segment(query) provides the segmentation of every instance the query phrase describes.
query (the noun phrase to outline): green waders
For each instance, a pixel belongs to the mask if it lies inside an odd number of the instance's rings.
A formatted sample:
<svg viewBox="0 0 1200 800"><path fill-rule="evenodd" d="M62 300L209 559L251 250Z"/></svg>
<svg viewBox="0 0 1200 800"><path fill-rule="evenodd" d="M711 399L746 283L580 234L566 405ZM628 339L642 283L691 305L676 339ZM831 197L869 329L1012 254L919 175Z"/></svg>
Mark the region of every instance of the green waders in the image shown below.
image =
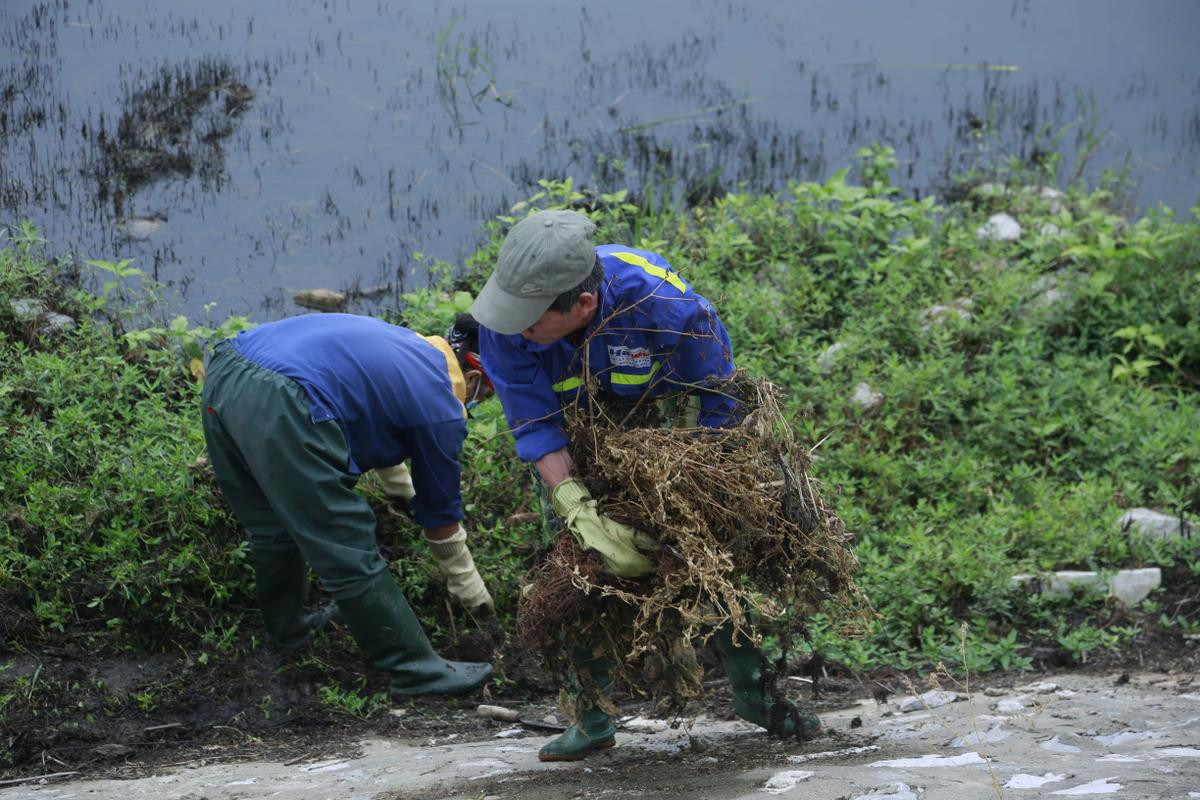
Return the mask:
<svg viewBox="0 0 1200 800"><path fill-rule="evenodd" d="M307 395L297 383L275 372L256 366L225 343L217 346L207 371L203 395L203 423L210 461L221 492L249 536L258 591L268 634L280 647L297 646L307 634L303 609L307 584L304 561L316 572L324 589L333 596L348 628L373 665L390 672L393 695L457 693L470 690L485 681L492 671L489 664L445 661L434 652L380 554L375 536L375 517L368 504L354 489L358 477L348 472L349 450L336 420L312 423Z"/></svg>
<svg viewBox="0 0 1200 800"><path fill-rule="evenodd" d="M614 747L615 741L615 727L609 714L594 705L589 704L577 710L577 721L562 734L540 749L539 756L540 761L579 761L592 751ZM574 654L576 668L579 673L588 675L600 693L606 695L611 691L612 683L609 664L605 659L595 656L588 648L577 648Z"/></svg>

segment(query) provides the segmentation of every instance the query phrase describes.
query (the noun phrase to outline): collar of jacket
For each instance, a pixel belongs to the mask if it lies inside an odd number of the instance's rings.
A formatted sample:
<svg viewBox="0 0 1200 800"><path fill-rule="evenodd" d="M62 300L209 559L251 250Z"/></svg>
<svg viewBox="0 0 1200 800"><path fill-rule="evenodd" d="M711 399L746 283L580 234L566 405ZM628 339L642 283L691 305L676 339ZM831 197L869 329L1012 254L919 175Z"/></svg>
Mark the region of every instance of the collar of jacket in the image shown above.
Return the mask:
<svg viewBox="0 0 1200 800"><path fill-rule="evenodd" d="M464 408L464 417L467 416L465 404L466 400L466 390L465 379L455 354L447 341L442 336L421 336L425 340L439 350L445 358L448 374L454 393Z"/></svg>

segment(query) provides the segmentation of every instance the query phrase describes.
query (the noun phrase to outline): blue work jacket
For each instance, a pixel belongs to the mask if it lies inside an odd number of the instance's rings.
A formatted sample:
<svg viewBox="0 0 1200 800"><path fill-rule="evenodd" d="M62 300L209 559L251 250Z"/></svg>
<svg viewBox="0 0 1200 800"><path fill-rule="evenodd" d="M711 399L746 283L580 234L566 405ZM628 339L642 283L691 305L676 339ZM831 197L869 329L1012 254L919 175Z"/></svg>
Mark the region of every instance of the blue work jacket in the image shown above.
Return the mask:
<svg viewBox="0 0 1200 800"><path fill-rule="evenodd" d="M504 336L482 327L480 344L483 366L493 384L515 438L518 457L532 462L567 445L560 409L577 398L586 371L601 393L629 400L695 390L700 396L699 424L715 428L727 424L737 404L733 398L704 388L731 375L734 367L729 336L711 304L674 271L661 255L611 243L595 248L605 272L596 314L584 330L547 345L531 342L519 334Z"/></svg>
<svg viewBox="0 0 1200 800"><path fill-rule="evenodd" d="M462 402L463 376L447 344L374 318L348 314L303 315L262 325L240 333L229 343L251 362L296 381L308 396L310 417L315 424L335 419L344 434L349 450L348 472L354 476L371 468L393 466L411 458L411 470L416 496L412 502L413 518L425 528L446 525L462 519L460 451L466 436L466 411Z"/></svg>

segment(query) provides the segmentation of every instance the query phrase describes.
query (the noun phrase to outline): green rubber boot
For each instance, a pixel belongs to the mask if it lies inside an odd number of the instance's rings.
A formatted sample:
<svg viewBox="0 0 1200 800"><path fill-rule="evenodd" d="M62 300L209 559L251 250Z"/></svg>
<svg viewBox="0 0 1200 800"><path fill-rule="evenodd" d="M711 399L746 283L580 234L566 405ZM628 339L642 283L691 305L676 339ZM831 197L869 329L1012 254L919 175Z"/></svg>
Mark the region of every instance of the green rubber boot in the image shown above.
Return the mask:
<svg viewBox="0 0 1200 800"><path fill-rule="evenodd" d="M384 571L370 580L366 590L355 597L336 600L348 628L372 665L391 674L389 690L393 697L439 694L458 694L467 692L483 684L491 674L492 668L488 663L450 661L443 658L435 652L405 597L389 572Z"/></svg>
<svg viewBox="0 0 1200 800"><path fill-rule="evenodd" d="M322 629L337 618L337 608L332 602L311 613L303 613L308 594L309 584L307 564L297 549L264 550L252 548L252 561L255 573L256 592L269 640L277 647L285 652L291 652L303 646L313 631Z"/></svg>
<svg viewBox="0 0 1200 800"><path fill-rule="evenodd" d="M541 748L538 759L545 762L558 761L574 761L581 760L593 751L610 748L615 745L615 727L609 714L590 704L578 712L578 720L563 733ZM588 672L600 693L607 694L612 688L609 663L605 659L592 655L589 650L578 650L576 654L576 670Z"/></svg>
<svg viewBox="0 0 1200 800"><path fill-rule="evenodd" d="M767 695L764 677L760 665L760 654L751 641L740 635L735 643L735 627L729 623L715 632L714 639L722 655L724 668L730 683L733 700L733 710L738 717L766 729L773 735L807 740L815 737L821 729L820 720L813 714L787 701L776 702Z"/></svg>

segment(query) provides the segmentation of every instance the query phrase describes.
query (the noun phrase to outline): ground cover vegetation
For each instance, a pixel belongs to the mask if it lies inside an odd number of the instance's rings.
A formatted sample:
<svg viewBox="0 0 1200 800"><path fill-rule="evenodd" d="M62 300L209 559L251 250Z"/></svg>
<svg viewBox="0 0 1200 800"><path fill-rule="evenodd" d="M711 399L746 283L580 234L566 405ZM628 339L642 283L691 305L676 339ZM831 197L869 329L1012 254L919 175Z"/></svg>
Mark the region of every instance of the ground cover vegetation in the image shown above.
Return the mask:
<svg viewBox="0 0 1200 800"><path fill-rule="evenodd" d="M1200 558L1195 540L1140 539L1116 524L1124 509L1145 506L1196 519L1200 496L1200 227L1163 210L1133 221L1114 213L1111 193L1077 188L1056 199L1022 188L1047 176L1009 176L1007 190L966 181L948 204L902 198L890 183L891 151L872 147L858 166L818 183L796 183L776 195L729 194L691 209L669 203L669 193L584 192L568 181L543 181L541 193L487 224L486 241L463 268L429 260L430 286L407 294L392 318L424 332L442 332L489 273L507 225L533 207L586 209L600 224L600 238L658 251L719 307L741 366L774 382L799 440L811 448L812 475L857 541L858 582L876 612L866 629L849 636L832 613L813 616L803 654L850 673L884 669L976 671L1076 664L1144 655L1193 659L1200 622ZM336 628L290 659L275 659L262 642L245 543L215 490L205 459L197 402L206 349L252 320L166 321L136 264L47 256L47 246L29 226L11 226L0 244L0 732L0 770L57 760L111 738L118 720L135 739L176 714L205 712L246 736L263 736L302 717L391 723L380 678L364 668L348 635ZM486 625L451 609L417 529L368 476L359 486L377 508L384 553L440 649L452 655L496 659L495 696L539 691L535 669L512 643L521 579L545 543L529 471L517 462L497 404L477 408L464 457L464 492L474 554L501 611ZM1097 596L1048 597L1010 584L1012 574L1071 568L1106 570L1144 566L1162 568L1165 585L1134 610ZM978 226L998 210L1014 215L1026 231L1017 242L977 238ZM862 382L879 396L867 407L851 399ZM50 325L48 312L68 315L74 326Z"/></svg>

